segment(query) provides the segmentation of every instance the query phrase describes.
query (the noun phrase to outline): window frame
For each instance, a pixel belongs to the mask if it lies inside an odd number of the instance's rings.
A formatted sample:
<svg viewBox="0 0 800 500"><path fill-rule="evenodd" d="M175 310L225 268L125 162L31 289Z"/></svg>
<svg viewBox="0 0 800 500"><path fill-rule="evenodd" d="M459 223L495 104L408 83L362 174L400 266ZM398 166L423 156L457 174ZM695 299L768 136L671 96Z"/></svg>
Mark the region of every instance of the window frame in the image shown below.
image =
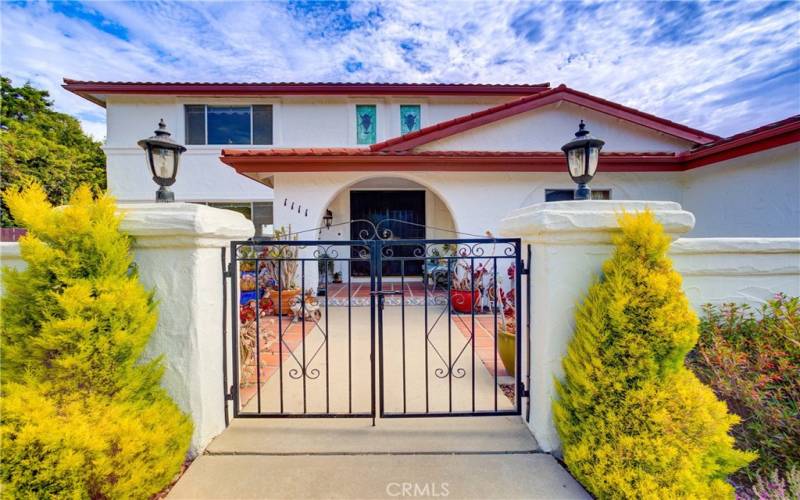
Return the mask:
<svg viewBox="0 0 800 500"><path fill-rule="evenodd" d="M574 201L574 196L575 188L574 187L570 188L544 188L544 202L551 203L561 201ZM548 201L547 198L548 192L565 192L568 191L572 192L573 196L572 200L568 200ZM613 190L610 188L592 188L592 193L597 192L607 192L608 196L607 200L613 200ZM591 199L588 201L604 201L602 200L597 200Z"/></svg>
<svg viewBox="0 0 800 500"><path fill-rule="evenodd" d="M271 208L271 224L267 224L274 227L275 222L274 215L275 204L274 200L243 200L219 200L217 201L199 201L194 203L206 205L211 207L231 210L231 208L225 208L224 205L233 206L248 206L250 210L250 217L248 218L253 224L255 228L255 235L258 237L269 237L261 234L261 228L255 225L255 205L260 204L269 205Z"/></svg>
<svg viewBox="0 0 800 500"><path fill-rule="evenodd" d="M180 103L184 125L184 140L187 146L194 147L202 147L204 146L216 148L230 146L275 146L275 111L276 107L274 103L238 103L234 102L228 103L214 103L214 104L190 102ZM209 107L216 108L235 108L237 107L249 109L249 143L210 143L208 129L208 111ZM253 142L254 132L254 106L267 106L271 108L271 132L270 143L257 144ZM204 144L188 144L188 131L187 106L203 106L204 110L203 114L204 124Z"/></svg>

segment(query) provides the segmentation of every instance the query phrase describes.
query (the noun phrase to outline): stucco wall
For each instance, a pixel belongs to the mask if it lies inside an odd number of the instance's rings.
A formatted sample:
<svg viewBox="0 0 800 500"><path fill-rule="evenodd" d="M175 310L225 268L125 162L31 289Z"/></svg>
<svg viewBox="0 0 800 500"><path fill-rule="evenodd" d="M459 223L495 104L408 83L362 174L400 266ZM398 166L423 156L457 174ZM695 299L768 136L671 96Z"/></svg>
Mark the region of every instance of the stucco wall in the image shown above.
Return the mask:
<svg viewBox="0 0 800 500"><path fill-rule="evenodd" d="M413 181L427 188L443 202L452 214L456 231L482 235L488 230L496 234L502 218L511 210L545 201L545 189L574 189L574 185L565 173L474 172L470 173L426 172L387 173L347 172L310 173L279 173L275 175L275 225L291 225L295 231L319 226L326 207L345 189L352 185L370 178L399 178ZM599 173L592 185L595 189L612 189L612 198L622 200L641 199L679 201L683 193L678 173L629 174ZM300 214L283 205L284 198L302 204L304 210ZM334 209L335 216L346 217L340 210L345 210L344 205L338 210ZM310 215L305 216L306 207Z"/></svg>
<svg viewBox="0 0 800 500"><path fill-rule="evenodd" d="M145 359L163 355L165 369L162 384L181 410L191 415L194 425L190 451L193 455L202 451L212 438L224 429L222 358L222 323L229 317L222 310L223 277L220 248L228 247L230 240L248 239L254 232L253 225L237 212L184 203L142 203L119 206L126 215L121 229L134 237L134 256L140 279L145 287L154 291L159 310L158 323L144 354ZM19 243L3 243L0 250L3 266L24 267L24 261L19 260Z"/></svg>
<svg viewBox="0 0 800 500"><path fill-rule="evenodd" d="M267 146L236 146L244 148L355 146L355 104L376 104L378 114L377 141L400 135L400 121L399 106L403 104L421 104L423 126L489 107L509 98L457 98L453 97L423 98L292 97L276 98L201 98L109 96L107 104L107 137L105 146L109 190L119 199L125 201L152 201L155 189L141 150L136 144L138 140L151 135L162 117L176 141L186 144L183 104L272 104L274 116L274 144ZM218 160L222 145L190 145L182 158L180 171L173 189L177 199L184 201L262 201L273 199L272 189L257 182L239 175Z"/></svg>
<svg viewBox="0 0 800 500"><path fill-rule="evenodd" d="M420 150L477 150L500 151L559 151L561 146L573 138L581 118L585 121L593 135L607 141L603 151L662 152L686 151L692 143L573 104L561 102L523 113L420 146Z"/></svg>
<svg viewBox="0 0 800 500"><path fill-rule="evenodd" d="M781 292L794 296L800 296L800 238L681 238L672 244L670 252L675 268L683 276L683 289L699 314L703 305L707 303L719 304L731 302L748 304L758 306Z"/></svg>
<svg viewBox="0 0 800 500"><path fill-rule="evenodd" d="M503 236L520 235L533 249L531 268L531 349L527 356L531 372L531 420L529 424L539 443L546 450L559 451L560 445L552 419L552 400L556 397L553 379L563 377L562 361L574 332L575 307L583 298L593 279L601 273L603 263L614 251L612 237L619 232L617 217L620 210L636 211L650 208L672 240L687 233L695 223L694 217L675 203L602 201L587 202L539 203L510 213L503 221ZM779 291L794 296L800 295L800 238L681 238L671 244L670 253L676 269L683 277L683 288L694 308L699 310L705 303L737 302L758 305Z"/></svg>
<svg viewBox="0 0 800 500"><path fill-rule="evenodd" d="M683 206L697 216L697 224L691 236L755 237L800 237L800 144L795 143L770 150L695 169L685 173L683 200Z"/></svg>

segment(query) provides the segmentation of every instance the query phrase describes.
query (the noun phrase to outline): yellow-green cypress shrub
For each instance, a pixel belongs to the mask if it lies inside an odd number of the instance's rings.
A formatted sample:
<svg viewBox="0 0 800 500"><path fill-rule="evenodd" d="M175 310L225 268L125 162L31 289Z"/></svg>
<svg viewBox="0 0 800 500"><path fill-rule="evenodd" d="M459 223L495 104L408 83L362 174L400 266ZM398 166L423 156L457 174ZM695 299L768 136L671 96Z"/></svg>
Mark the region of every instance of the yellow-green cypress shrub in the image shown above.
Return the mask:
<svg viewBox="0 0 800 500"><path fill-rule="evenodd" d="M732 498L735 490L726 482L726 477L752 460L756 455L734 449L729 430L739 419L728 413L726 406L684 366L684 358L698 340L697 319L681 289L681 277L673 268L667 254L669 240L651 212L620 216L621 234L615 238L616 252L603 266L603 277L592 286L577 311L575 333L563 362L565 378L556 382L559 398L553 405L555 422L562 442L564 461L578 480L597 498Z"/></svg>
<svg viewBox="0 0 800 500"><path fill-rule="evenodd" d="M139 282L132 259L129 237L120 231L114 200L104 195L95 199L88 188L78 188L67 207L51 207L41 186L33 185L24 190L5 193L5 200L15 220L30 231L20 241L21 253L28 267L20 271L4 268L1 331L2 392L0 477L3 498L145 498L161 490L179 471L188 449L193 426L159 385L163 369L159 358L145 363L140 359L157 321L157 310L152 295Z"/></svg>

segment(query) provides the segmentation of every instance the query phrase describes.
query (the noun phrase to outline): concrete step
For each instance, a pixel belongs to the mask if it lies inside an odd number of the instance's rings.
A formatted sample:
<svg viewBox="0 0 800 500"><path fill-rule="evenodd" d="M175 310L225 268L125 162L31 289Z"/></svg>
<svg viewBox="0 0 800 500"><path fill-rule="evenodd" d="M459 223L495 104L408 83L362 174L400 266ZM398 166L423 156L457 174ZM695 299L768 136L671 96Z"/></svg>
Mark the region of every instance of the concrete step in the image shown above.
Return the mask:
<svg viewBox="0 0 800 500"><path fill-rule="evenodd" d="M526 426L518 416L506 417L419 418L409 419L379 419L373 427L370 419L235 419L227 430L215 439L206 450L208 454L322 455L341 454L411 454L444 453L531 452L538 450L538 445Z"/></svg>

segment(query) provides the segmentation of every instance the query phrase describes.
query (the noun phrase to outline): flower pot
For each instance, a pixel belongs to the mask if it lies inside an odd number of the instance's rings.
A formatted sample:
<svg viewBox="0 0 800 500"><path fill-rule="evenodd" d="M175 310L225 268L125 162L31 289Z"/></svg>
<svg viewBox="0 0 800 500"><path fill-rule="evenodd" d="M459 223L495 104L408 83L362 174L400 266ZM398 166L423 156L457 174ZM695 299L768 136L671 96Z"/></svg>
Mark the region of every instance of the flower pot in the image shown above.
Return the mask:
<svg viewBox="0 0 800 500"><path fill-rule="evenodd" d="M515 376L516 344L516 335L506 332L500 331L498 334L498 349L500 358L506 369L507 373L511 376Z"/></svg>
<svg viewBox="0 0 800 500"><path fill-rule="evenodd" d="M291 304L300 292L299 288L282 290L280 294L280 315L292 315ZM278 310L279 303L277 290L270 289L269 296L273 303L276 311Z"/></svg>
<svg viewBox="0 0 800 500"><path fill-rule="evenodd" d="M472 291L468 290L450 290L450 296L452 307L456 312L468 314L472 312L479 298L480 294L479 290Z"/></svg>

